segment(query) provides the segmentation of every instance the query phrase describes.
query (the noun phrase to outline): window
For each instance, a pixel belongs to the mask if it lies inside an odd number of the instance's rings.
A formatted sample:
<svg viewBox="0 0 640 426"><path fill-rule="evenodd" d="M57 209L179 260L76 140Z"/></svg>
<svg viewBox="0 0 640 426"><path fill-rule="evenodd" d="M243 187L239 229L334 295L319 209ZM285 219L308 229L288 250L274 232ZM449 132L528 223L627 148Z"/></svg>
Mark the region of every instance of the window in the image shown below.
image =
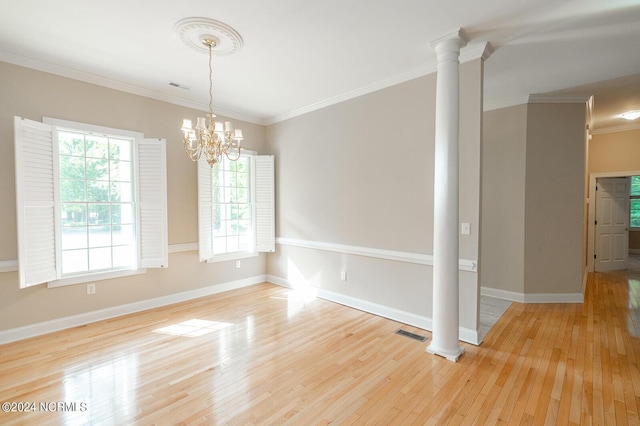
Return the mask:
<svg viewBox="0 0 640 426"><path fill-rule="evenodd" d="M214 261L234 259L255 255L260 251L274 251L275 240L274 235L273 156L258 156L245 151L237 161L231 161L223 155L221 161L212 167L202 158L198 163L199 230L200 261Z"/></svg>
<svg viewBox="0 0 640 426"><path fill-rule="evenodd" d="M116 138L100 135L66 131L58 131L59 165L59 194L61 218L61 276L122 268L136 268L136 233L132 153L135 140L131 138Z"/></svg>
<svg viewBox="0 0 640 426"><path fill-rule="evenodd" d="M138 272L147 267L166 267L168 262L166 198L166 165L165 144L164 140L145 140L140 133L125 131L45 118L45 124L15 117L16 180L18 215L18 243L20 287L26 287L47 282L51 287L116 277Z"/></svg>
<svg viewBox="0 0 640 426"><path fill-rule="evenodd" d="M640 176L631 176L630 204L630 227L640 228Z"/></svg>

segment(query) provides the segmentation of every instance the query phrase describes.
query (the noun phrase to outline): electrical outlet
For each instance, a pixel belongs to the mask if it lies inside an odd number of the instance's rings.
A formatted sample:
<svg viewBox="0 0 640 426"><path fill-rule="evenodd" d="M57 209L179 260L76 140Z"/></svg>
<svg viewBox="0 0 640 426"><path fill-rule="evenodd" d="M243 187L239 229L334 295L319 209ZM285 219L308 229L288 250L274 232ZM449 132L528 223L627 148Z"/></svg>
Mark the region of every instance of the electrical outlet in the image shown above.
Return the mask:
<svg viewBox="0 0 640 426"><path fill-rule="evenodd" d="M240 268L241 266L241 262L242 261L238 260L236 262L236 268Z"/></svg>
<svg viewBox="0 0 640 426"><path fill-rule="evenodd" d="M347 279L347 275L346 271L342 271L340 275L340 279L343 281L346 281Z"/></svg>
<svg viewBox="0 0 640 426"><path fill-rule="evenodd" d="M96 288L95 283L89 283L91 284L87 284L87 293L88 295L95 294L96 290Z"/></svg>
<svg viewBox="0 0 640 426"><path fill-rule="evenodd" d="M461 226L461 234L464 235L470 235L470 223L462 223Z"/></svg>

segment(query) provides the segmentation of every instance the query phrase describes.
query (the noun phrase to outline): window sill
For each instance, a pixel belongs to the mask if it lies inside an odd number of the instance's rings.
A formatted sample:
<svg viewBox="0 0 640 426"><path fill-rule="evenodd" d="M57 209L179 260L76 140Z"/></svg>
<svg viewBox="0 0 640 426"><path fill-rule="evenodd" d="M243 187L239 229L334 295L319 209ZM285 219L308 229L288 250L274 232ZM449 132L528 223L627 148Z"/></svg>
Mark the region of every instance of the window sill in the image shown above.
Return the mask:
<svg viewBox="0 0 640 426"><path fill-rule="evenodd" d="M118 278L135 275L146 273L146 269L128 269L124 270L121 270L97 273L87 274L70 277L68 277L46 283L48 288L62 287L64 286L88 283L96 281Z"/></svg>

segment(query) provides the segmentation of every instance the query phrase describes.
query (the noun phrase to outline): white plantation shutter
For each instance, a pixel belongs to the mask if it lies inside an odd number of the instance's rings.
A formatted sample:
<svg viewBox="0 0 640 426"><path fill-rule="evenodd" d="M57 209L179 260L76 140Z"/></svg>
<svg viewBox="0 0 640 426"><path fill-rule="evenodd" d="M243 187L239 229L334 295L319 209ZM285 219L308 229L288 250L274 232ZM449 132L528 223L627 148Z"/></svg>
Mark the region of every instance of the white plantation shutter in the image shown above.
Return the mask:
<svg viewBox="0 0 640 426"><path fill-rule="evenodd" d="M213 238L212 234L213 230L213 217L212 210L213 206L212 193L212 175L211 168L204 156L199 159L197 166L198 188L198 217L199 239L199 257L200 261L206 261L214 256L213 245Z"/></svg>
<svg viewBox="0 0 640 426"><path fill-rule="evenodd" d="M164 139L146 139L137 141L139 204L140 268L160 268L168 266L167 204L166 161L166 144Z"/></svg>
<svg viewBox="0 0 640 426"><path fill-rule="evenodd" d="M275 208L274 165L274 156L270 155L261 155L255 157L255 192L256 214L256 240L257 250L261 252L275 252Z"/></svg>
<svg viewBox="0 0 640 426"><path fill-rule="evenodd" d="M56 167L57 151L53 143L53 130L51 126L18 117L14 117L15 145L16 192L19 276L19 286L23 288L55 280L57 276L56 268L54 167Z"/></svg>
<svg viewBox="0 0 640 426"><path fill-rule="evenodd" d="M252 225L255 233L255 247L252 251L271 252L275 251L274 176L274 156L258 156L252 155L251 177L252 181L255 212ZM216 256L213 245L213 200L212 175L211 168L203 156L198 162L197 168L198 172L198 217L199 239L199 257L202 262L212 259Z"/></svg>

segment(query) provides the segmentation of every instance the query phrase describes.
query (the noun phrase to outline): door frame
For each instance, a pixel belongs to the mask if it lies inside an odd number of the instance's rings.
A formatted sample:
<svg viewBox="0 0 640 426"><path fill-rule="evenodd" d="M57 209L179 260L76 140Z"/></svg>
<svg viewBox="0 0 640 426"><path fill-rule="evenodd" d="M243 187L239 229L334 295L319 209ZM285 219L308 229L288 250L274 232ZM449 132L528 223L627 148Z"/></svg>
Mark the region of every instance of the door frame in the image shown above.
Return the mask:
<svg viewBox="0 0 640 426"><path fill-rule="evenodd" d="M619 172L611 172L593 173L589 174L589 195L587 201L588 206L587 227L587 268L588 272L594 272L595 268L594 253L595 255L595 203L596 197L595 190L597 179L602 178L621 178L640 175L640 171L623 171Z"/></svg>

